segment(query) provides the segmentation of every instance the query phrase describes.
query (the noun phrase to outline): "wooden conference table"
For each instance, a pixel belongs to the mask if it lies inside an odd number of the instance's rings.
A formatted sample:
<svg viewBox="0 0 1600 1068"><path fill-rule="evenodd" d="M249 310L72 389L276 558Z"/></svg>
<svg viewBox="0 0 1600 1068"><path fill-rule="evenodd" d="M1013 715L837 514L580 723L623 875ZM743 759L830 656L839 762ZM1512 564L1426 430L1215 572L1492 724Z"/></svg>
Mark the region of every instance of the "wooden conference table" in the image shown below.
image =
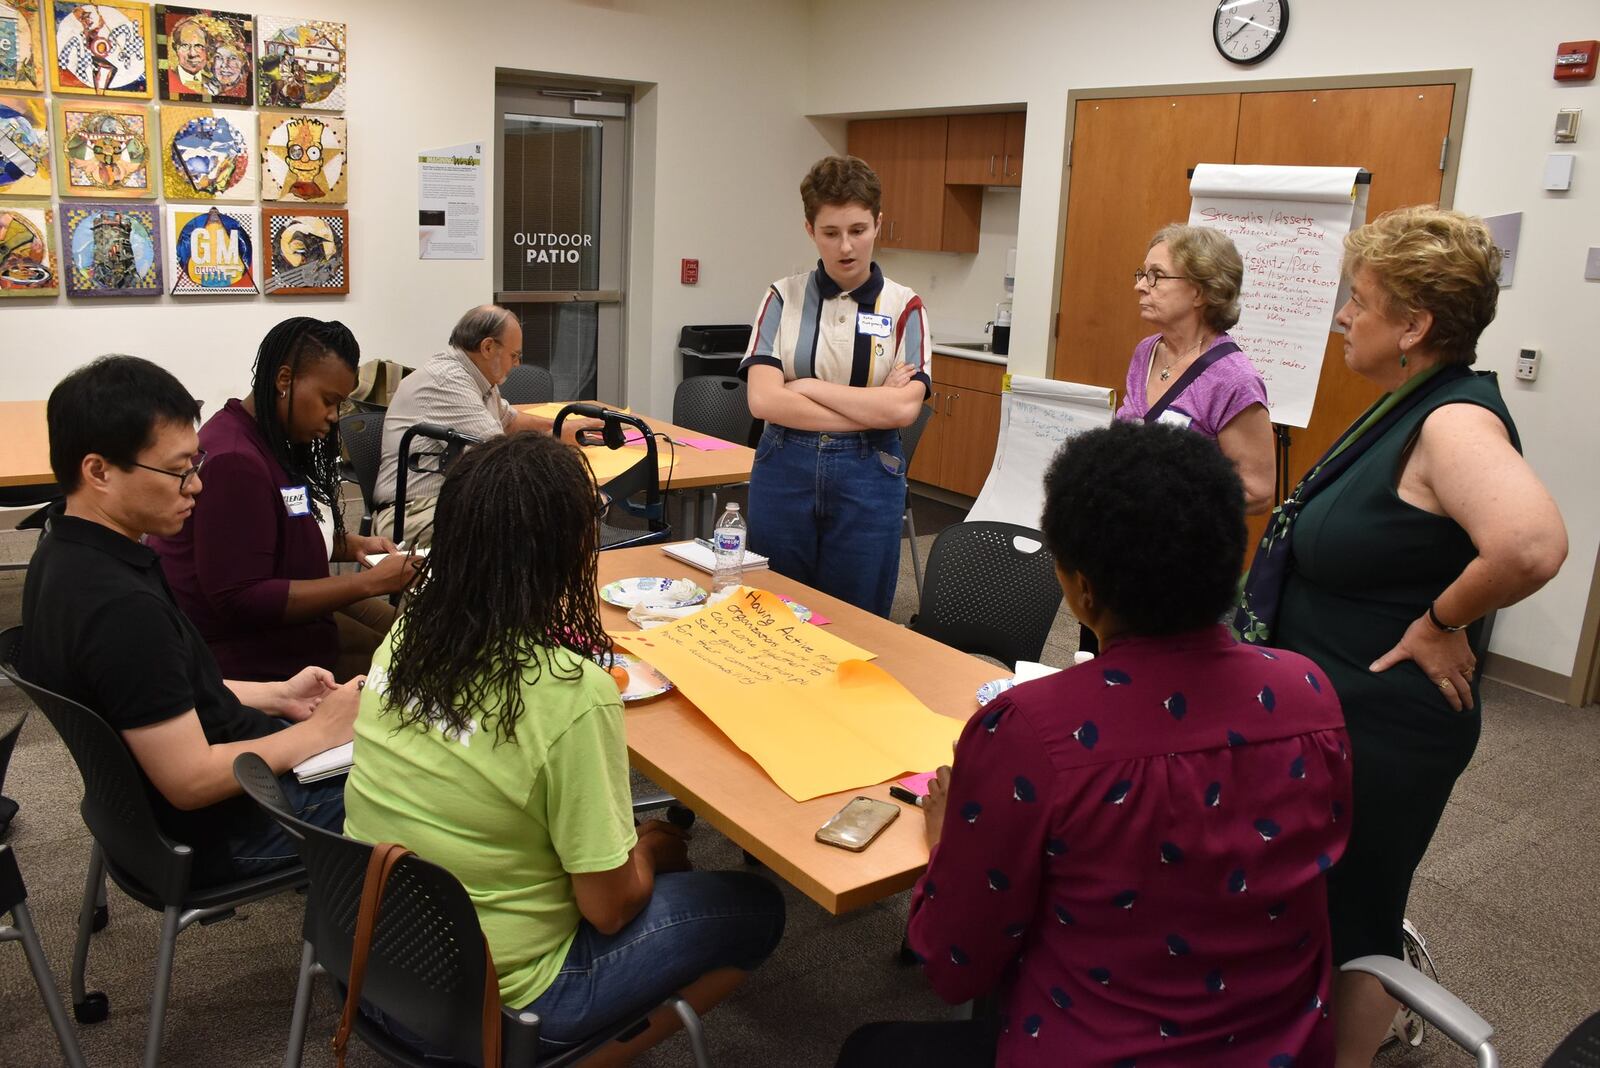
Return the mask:
<svg viewBox="0 0 1600 1068"><path fill-rule="evenodd" d="M815 831L856 793L890 801L884 783L796 803L677 689L660 697L628 706L626 722L629 749L633 765L757 859L831 913L844 913L910 887L928 862L921 811L908 807L864 852L854 853L815 842ZM976 688L1006 671L775 573L765 570L749 573L748 584L788 596L834 621L827 626L835 635L878 655L876 661L935 712L966 720L976 709ZM704 586L708 578L652 546L599 553L599 583L635 576L689 577ZM603 621L609 630L621 634L635 629L622 609L601 602Z"/></svg>
<svg viewBox="0 0 1600 1068"><path fill-rule="evenodd" d="M0 487L36 485L55 482L50 466L45 401L0 401Z"/></svg>

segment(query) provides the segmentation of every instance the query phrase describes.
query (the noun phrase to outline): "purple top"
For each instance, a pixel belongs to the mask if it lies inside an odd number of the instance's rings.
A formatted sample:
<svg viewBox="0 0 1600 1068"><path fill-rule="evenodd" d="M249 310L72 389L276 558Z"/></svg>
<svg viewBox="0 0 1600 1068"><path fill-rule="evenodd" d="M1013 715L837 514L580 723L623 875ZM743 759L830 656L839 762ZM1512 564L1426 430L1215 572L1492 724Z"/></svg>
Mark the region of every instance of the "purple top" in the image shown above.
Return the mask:
<svg viewBox="0 0 1600 1068"><path fill-rule="evenodd" d="M941 840L912 896L909 939L937 993L955 1003L998 989L1004 1004L998 1067L1221 1064L1326 1068L1334 1060L1334 1031L1327 1011L1332 961L1324 872L1343 855L1349 826L1351 769L1341 707L1325 675L1305 656L1238 644L1221 625L1172 637L1117 639L1095 660L1007 691L971 718L958 743Z"/></svg>
<svg viewBox="0 0 1600 1068"><path fill-rule="evenodd" d="M1268 405L1263 379L1243 352L1235 352L1223 357L1197 377L1178 397L1174 398L1158 421L1177 422L1214 439L1229 422L1252 404ZM1162 335L1156 334L1142 340L1136 347L1128 371L1124 400L1116 413L1116 419L1132 422L1142 421L1151 406L1146 394L1154 348ZM1213 339L1208 349L1233 339L1224 332Z"/></svg>
<svg viewBox="0 0 1600 1068"><path fill-rule="evenodd" d="M328 578L328 554L323 533L306 505L310 496L287 475L270 450L253 418L234 398L202 426L198 440L208 456L201 476L203 488L180 534L170 539L151 537L147 543L162 556L164 573L180 606L200 631L226 679L269 681L285 678L312 664L332 669L338 650L337 625L330 616L296 625L283 622L290 581Z"/></svg>

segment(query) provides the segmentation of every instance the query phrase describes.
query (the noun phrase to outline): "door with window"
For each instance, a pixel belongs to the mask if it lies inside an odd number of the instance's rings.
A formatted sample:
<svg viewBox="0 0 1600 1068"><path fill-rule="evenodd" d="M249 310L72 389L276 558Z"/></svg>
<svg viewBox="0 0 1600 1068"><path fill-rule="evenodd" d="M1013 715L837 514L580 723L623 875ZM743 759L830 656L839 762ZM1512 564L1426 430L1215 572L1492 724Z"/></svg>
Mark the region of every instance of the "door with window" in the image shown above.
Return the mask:
<svg viewBox="0 0 1600 1068"><path fill-rule="evenodd" d="M554 378L556 399L623 400L625 387L622 302L626 263L627 127L631 96L624 90L504 78L497 87L497 165L495 177L495 300L517 315L524 331L523 362L548 368Z"/></svg>

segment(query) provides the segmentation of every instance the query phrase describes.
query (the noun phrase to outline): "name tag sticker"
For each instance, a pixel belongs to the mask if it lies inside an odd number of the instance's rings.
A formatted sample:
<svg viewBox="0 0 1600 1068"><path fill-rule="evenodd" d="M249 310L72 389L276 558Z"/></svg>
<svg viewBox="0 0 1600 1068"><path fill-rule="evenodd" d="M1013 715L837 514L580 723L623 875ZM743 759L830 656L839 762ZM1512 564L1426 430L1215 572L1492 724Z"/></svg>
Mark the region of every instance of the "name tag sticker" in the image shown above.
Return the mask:
<svg viewBox="0 0 1600 1068"><path fill-rule="evenodd" d="M280 491L288 515L292 517L301 517L310 515L309 495L307 486L301 485L292 487L282 487Z"/></svg>
<svg viewBox="0 0 1600 1068"><path fill-rule="evenodd" d="M1192 416L1177 410L1170 408L1161 413L1157 420L1157 423L1183 428L1188 428L1193 420Z"/></svg>
<svg viewBox="0 0 1600 1068"><path fill-rule="evenodd" d="M866 312L858 312L857 321L857 333L871 336L887 338L892 335L893 321L889 315Z"/></svg>

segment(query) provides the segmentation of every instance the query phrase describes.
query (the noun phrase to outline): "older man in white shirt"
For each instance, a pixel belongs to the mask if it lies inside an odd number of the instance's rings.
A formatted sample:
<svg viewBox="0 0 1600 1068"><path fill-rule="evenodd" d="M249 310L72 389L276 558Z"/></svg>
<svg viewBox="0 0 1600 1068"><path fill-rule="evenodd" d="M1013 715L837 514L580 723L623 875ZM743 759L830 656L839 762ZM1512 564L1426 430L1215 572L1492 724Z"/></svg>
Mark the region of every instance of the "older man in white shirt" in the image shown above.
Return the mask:
<svg viewBox="0 0 1600 1068"><path fill-rule="evenodd" d="M519 412L501 397L498 388L522 356L523 331L514 313L490 303L467 311L452 330L447 348L433 356L400 383L385 414L381 465L375 489L374 532L392 530L401 438L414 424L428 422L480 440L528 429L549 433L552 421ZM411 546L428 543L434 505L443 482L442 473L409 471L407 476L405 529ZM445 444L416 436L410 450L412 456L442 452Z"/></svg>

